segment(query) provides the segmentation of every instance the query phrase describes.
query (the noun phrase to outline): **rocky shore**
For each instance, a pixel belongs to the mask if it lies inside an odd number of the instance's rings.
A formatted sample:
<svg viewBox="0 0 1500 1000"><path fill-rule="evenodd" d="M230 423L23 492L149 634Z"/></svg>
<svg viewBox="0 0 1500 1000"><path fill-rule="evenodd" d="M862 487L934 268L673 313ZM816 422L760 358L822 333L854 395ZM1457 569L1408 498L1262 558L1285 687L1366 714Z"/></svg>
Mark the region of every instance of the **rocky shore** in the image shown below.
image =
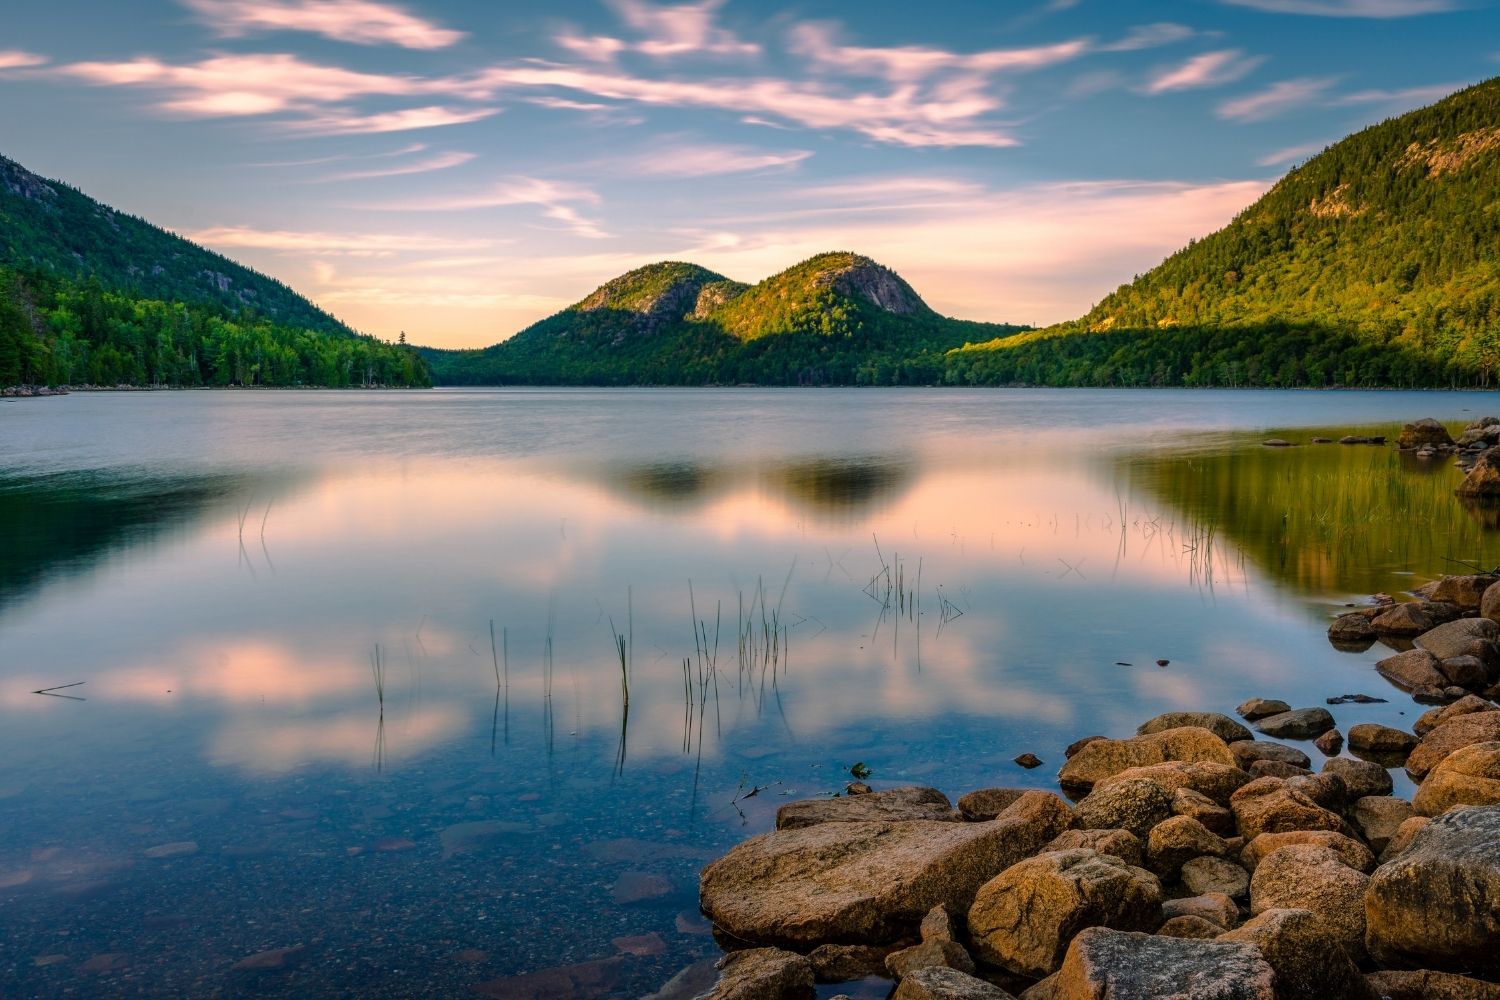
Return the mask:
<svg viewBox="0 0 1500 1000"><path fill-rule="evenodd" d="M779 810L775 830L741 843L701 872L700 903L726 953L708 1000L809 1000L817 984L892 979L894 1000L1332 1000L1500 1000L1500 577L1480 573L1441 578L1400 603L1386 597L1336 618L1328 635L1340 647L1392 646L1376 669L1429 708L1407 732L1367 722L1342 731L1328 706L1294 707L1271 697L1249 699L1230 714L1176 711L1147 720L1128 738L1085 737L1068 748L1055 792L998 787L972 791L953 802L938 788L912 787L873 791L856 783L838 797L788 803ZM1454 441L1436 420L1407 425L1398 446L1428 457L1473 451L1484 467L1500 436L1500 420L1487 417ZM1403 768L1418 788L1410 801L1393 794L1392 768ZM1380 699L1347 694L1327 699L1330 706Z"/></svg>

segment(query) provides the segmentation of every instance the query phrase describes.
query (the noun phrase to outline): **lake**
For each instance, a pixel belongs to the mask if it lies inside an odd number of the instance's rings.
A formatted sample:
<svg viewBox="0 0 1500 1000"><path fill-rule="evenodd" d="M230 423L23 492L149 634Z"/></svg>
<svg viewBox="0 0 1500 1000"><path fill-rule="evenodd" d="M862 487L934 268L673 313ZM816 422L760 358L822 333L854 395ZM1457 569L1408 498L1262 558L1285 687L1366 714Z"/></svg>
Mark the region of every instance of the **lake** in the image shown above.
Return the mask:
<svg viewBox="0 0 1500 1000"><path fill-rule="evenodd" d="M876 787L931 783L953 796L984 786L1052 787L1066 745L1086 734L1124 735L1162 710L1224 710L1255 694L1309 706L1348 692L1390 697L1389 703L1335 707L1341 729L1366 720L1408 727L1418 708L1372 671L1382 651L1338 652L1323 633L1339 607L1500 559L1494 521L1457 503L1452 461L1423 464L1390 448L1309 444L1317 432L1396 434L1403 421L1434 415L1455 430L1500 406L1485 394L1359 391L564 390L112 393L0 402L0 997L343 996L643 997L716 948L696 910L697 869L743 837L769 829L780 803L839 792L861 764ZM823 989L874 999L887 988L870 983ZM1025 751L1046 762L1030 772L1011 762ZM1273 434L1300 446L1263 448Z"/></svg>

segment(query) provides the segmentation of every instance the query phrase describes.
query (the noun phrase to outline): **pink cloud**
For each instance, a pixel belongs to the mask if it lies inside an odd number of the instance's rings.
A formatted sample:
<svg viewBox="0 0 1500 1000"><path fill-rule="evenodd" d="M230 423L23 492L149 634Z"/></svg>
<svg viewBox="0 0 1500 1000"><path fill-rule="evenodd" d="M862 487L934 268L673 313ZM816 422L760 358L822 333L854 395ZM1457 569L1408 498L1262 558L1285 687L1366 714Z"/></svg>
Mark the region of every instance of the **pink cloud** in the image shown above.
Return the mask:
<svg viewBox="0 0 1500 1000"><path fill-rule="evenodd" d="M1217 109L1218 117L1240 122L1256 122L1272 118L1321 98L1337 81L1333 78L1302 78L1275 83L1262 91L1221 103Z"/></svg>
<svg viewBox="0 0 1500 1000"><path fill-rule="evenodd" d="M0 50L0 70L30 68L44 65L49 62L47 57L19 50Z"/></svg>
<svg viewBox="0 0 1500 1000"><path fill-rule="evenodd" d="M292 31L313 33L337 40L365 45L392 44L408 48L429 50L451 46L466 37L464 33L443 28L410 13L398 6L363 0L180 0L220 34L227 37L270 31Z"/></svg>
<svg viewBox="0 0 1500 1000"><path fill-rule="evenodd" d="M853 74L881 77L896 82L920 81L939 73L954 72L985 75L999 72L1037 69L1076 58L1088 51L1089 43L1083 39L1027 48L986 50L974 53L957 53L945 50L915 46L887 47L868 47L844 45L836 42L834 29L826 24L804 23L792 28L790 51L811 59L815 64Z"/></svg>
<svg viewBox="0 0 1500 1000"><path fill-rule="evenodd" d="M325 135L378 134L459 125L483 120L500 113L501 109L492 107L459 109L443 106L426 106L372 114L332 111L289 123L289 127L295 130Z"/></svg>
<svg viewBox="0 0 1500 1000"><path fill-rule="evenodd" d="M1263 58L1246 56L1241 50L1223 50L1201 54L1176 67L1162 70L1155 74L1145 88L1149 94L1158 94L1180 90L1219 86L1243 78L1263 62Z"/></svg>
<svg viewBox="0 0 1500 1000"><path fill-rule="evenodd" d="M646 55L664 57L692 54L706 54L724 56L748 56L760 52L759 46L739 39L731 32L715 24L716 11L723 5L723 0L703 0L693 3L660 6L641 0L606 0L622 22L645 38L629 47Z"/></svg>
<svg viewBox="0 0 1500 1000"><path fill-rule="evenodd" d="M343 172L320 178L320 182L342 182L358 180L394 177L428 173L449 169L466 164L477 158L477 154L460 151L450 151L436 154L414 162L369 169Z"/></svg>

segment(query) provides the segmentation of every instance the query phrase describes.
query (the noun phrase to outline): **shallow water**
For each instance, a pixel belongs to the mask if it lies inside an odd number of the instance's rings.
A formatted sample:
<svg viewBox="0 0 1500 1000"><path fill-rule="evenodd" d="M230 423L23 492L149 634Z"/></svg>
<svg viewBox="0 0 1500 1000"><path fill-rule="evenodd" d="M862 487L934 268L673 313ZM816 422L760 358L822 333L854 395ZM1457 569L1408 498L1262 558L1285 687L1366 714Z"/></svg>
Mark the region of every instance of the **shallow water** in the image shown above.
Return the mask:
<svg viewBox="0 0 1500 1000"><path fill-rule="evenodd" d="M643 996L714 947L696 915L696 873L702 862L769 823L787 798L836 793L863 762L877 787L921 781L956 795L983 785L1049 786L1068 742L1092 732L1123 736L1151 714L1185 708L1227 711L1251 694L1321 705L1327 696L1366 691L1391 702L1335 708L1341 728L1365 720L1407 725L1417 709L1371 670L1380 652L1338 653L1322 635L1329 614L1376 591L1397 592L1468 562L1500 564L1498 537L1450 495L1459 473L1370 447L1261 448L1270 433L1306 443L1316 427L1394 434L1402 420L1431 415L1459 426L1499 405L1479 394L1081 391L437 391L415 393L221 392L77 395L0 404L0 987L0 996L464 996ZM564 990L510 977L580 963ZM233 969L246 956L287 947L285 969ZM1033 772L1010 763L1023 750L1047 761Z"/></svg>

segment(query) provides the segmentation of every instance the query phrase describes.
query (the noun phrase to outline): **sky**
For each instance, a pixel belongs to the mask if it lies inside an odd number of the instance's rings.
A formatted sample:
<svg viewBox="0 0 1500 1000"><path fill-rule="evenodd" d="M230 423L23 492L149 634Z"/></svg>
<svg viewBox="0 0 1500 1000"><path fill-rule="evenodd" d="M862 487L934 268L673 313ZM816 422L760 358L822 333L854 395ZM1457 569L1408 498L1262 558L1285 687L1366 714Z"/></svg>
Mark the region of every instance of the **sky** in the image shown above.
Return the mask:
<svg viewBox="0 0 1500 1000"><path fill-rule="evenodd" d="M1221 228L1288 169L1345 135L1500 73L1500 0L951 0L922 4L884 0L552 0L546 4L468 0L53 0L8 11L0 39L0 154L282 280L365 333L442 347L487 346L578 300L607 279L653 260L690 260L742 281L757 281L824 250L858 250L897 270L940 312L970 319L1042 324L1070 319L1189 241Z"/></svg>

